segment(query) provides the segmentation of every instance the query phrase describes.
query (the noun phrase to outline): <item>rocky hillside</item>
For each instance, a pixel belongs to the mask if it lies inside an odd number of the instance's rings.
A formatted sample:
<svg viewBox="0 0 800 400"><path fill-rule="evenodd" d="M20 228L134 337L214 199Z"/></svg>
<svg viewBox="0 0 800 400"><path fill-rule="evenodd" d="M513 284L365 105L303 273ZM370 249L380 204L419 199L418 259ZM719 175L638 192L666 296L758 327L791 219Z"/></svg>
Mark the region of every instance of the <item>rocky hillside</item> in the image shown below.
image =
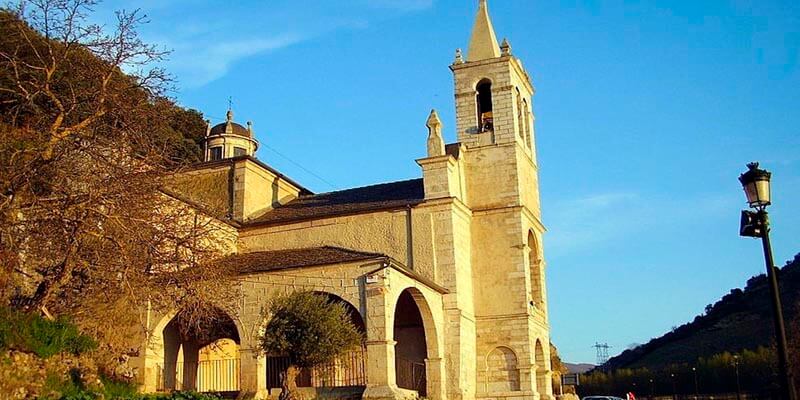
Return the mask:
<svg viewBox="0 0 800 400"><path fill-rule="evenodd" d="M744 290L737 288L732 290L713 305L708 305L703 313L690 322L678 327L663 335L635 348L627 350L612 358L604 365L604 369L635 368L646 367L650 369L658 369L669 364L693 363L700 357L707 357L727 351L736 352L746 349L754 349L760 346L770 346L773 342L773 324L768 284L766 277L763 273L748 280ZM800 254L797 255L780 270L779 279L790 340L799 335L798 328L798 311L800 303Z"/></svg>

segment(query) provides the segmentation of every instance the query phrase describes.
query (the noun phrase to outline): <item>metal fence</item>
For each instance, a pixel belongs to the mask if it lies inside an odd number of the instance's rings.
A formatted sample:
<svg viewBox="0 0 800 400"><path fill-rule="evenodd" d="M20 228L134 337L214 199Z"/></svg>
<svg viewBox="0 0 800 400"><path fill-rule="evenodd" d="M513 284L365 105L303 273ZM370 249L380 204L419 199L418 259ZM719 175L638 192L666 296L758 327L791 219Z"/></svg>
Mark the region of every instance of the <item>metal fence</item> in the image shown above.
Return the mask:
<svg viewBox="0 0 800 400"><path fill-rule="evenodd" d="M398 387L417 391L420 396L425 396L427 383L426 378L426 369L424 363L412 361L401 357L396 357L396 382Z"/></svg>
<svg viewBox="0 0 800 400"><path fill-rule="evenodd" d="M334 361L316 366L312 368L302 368L295 382L298 387L332 387L365 386L367 382L366 377L366 349L362 348L349 352ZM281 384L280 374L284 372L290 363L288 357L269 356L266 361L267 389L280 388Z"/></svg>
<svg viewBox="0 0 800 400"><path fill-rule="evenodd" d="M229 359L211 360L201 361L197 363L185 363L181 362L170 364L159 365L158 376L159 384L157 390L161 391L178 390L194 390L200 392L225 392L238 391L240 387L240 358L231 358ZM185 370L191 374L192 369L196 371L195 376L184 376Z"/></svg>

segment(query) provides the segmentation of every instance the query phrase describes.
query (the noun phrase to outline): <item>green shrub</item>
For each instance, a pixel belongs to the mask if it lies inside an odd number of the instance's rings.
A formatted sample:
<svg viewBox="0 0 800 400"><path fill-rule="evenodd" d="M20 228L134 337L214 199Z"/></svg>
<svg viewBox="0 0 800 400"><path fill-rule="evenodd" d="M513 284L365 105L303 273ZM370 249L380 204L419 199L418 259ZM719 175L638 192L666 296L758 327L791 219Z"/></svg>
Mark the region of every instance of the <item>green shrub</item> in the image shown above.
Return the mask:
<svg viewBox="0 0 800 400"><path fill-rule="evenodd" d="M37 314L20 312L6 308L0 308L0 348L31 352L42 358L46 358L63 352L78 355L96 347L95 341L88 336L80 333L77 327L65 318L59 318L55 320L49 320Z"/></svg>

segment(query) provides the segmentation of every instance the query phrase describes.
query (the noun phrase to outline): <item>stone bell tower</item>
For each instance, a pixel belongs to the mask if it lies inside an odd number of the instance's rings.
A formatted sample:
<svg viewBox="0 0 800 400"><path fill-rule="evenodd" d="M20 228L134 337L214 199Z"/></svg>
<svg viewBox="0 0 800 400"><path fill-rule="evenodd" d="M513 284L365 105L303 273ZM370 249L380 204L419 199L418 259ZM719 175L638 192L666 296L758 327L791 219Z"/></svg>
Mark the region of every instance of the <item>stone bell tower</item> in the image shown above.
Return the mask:
<svg viewBox="0 0 800 400"><path fill-rule="evenodd" d="M521 60L514 56L509 41L504 38L499 45L490 17L486 0L480 0L466 56L458 49L454 62L450 67L454 75L457 136L463 150L460 155L463 169L465 202L471 211L470 227L472 283L476 339L475 398L496 398L499 393L509 393L527 399L552 399L552 390L549 354L549 331L542 240L545 229L541 221L538 178L532 105L534 88Z"/></svg>
<svg viewBox="0 0 800 400"><path fill-rule="evenodd" d="M534 134L534 119L532 111L532 97L535 91L530 78L524 68L521 60L512 55L511 45L506 39L499 45L490 19L486 0L481 0L469 44L466 61L459 48L456 53L456 59L450 68L454 72L458 140L470 147L515 142L519 142L535 161Z"/></svg>

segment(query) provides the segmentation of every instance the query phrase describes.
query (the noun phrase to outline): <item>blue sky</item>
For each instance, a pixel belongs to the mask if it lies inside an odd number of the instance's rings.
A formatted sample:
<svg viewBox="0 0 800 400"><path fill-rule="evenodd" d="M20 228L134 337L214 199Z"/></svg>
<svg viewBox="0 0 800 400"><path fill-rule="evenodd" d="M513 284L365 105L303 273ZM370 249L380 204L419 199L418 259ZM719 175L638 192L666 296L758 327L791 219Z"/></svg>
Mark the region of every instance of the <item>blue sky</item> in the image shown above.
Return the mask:
<svg viewBox="0 0 800 400"><path fill-rule="evenodd" d="M490 10L498 37L507 37L533 78L536 88L535 107L544 221L549 230L544 242L553 340L567 362L594 362L594 342L608 342L614 354L688 321L710 303L764 269L759 242L737 236L739 211L745 203L737 178L749 161L758 160L773 173L773 236L775 257L781 265L800 250L800 111L800 66L800 2L788 0L716 1L489 0ZM174 50L166 66L179 81L174 95L181 104L202 111L216 123L223 119L229 95L238 121L252 120L262 146L257 157L318 192L415 177L421 174L414 160L425 154L425 121L431 108L439 110L448 142L455 141L452 77L448 68L457 47L466 48L477 0L340 0L208 2L146 0L135 2L153 21L141 31L145 39ZM108 15L109 10L135 7L127 0L103 2L99 16Z"/></svg>

